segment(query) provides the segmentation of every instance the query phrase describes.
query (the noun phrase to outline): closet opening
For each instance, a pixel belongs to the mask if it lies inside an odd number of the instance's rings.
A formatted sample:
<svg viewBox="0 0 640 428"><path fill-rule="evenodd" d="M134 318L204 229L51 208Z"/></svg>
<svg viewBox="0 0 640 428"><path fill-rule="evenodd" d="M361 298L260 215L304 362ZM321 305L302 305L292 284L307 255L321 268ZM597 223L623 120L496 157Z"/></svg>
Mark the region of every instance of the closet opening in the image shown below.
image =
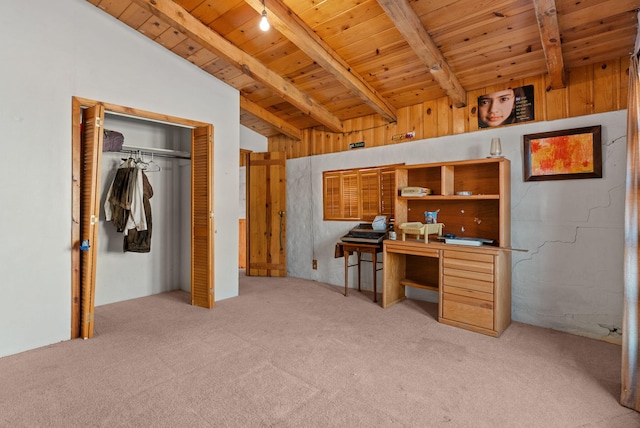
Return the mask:
<svg viewBox="0 0 640 428"><path fill-rule="evenodd" d="M213 283L213 138L213 127L209 124L73 97L73 134L72 311L71 337L93 337L94 325L93 313L95 306L176 290L191 292L191 304L210 308L214 306ZM131 192L140 194L137 207L147 207L143 217L134 208L125 218L141 220L143 224L118 222L110 209L120 210L119 206L111 206L107 198L108 193L116 194L115 187L122 185L122 180L115 180L116 174L123 171L130 166L132 180L140 177L140 188L132 187ZM119 192L129 192L119 187Z"/></svg>

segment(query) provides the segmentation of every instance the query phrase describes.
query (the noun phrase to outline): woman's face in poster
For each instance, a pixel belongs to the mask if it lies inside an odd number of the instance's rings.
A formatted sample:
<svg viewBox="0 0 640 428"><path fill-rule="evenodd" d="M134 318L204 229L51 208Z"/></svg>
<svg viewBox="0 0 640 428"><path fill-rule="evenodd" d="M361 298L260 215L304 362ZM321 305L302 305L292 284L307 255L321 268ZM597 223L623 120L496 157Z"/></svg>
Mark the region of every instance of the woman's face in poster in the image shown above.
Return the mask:
<svg viewBox="0 0 640 428"><path fill-rule="evenodd" d="M479 116L480 120L490 127L498 126L504 124L511 115L514 107L515 99L515 95L513 89L510 89L481 96L479 99Z"/></svg>

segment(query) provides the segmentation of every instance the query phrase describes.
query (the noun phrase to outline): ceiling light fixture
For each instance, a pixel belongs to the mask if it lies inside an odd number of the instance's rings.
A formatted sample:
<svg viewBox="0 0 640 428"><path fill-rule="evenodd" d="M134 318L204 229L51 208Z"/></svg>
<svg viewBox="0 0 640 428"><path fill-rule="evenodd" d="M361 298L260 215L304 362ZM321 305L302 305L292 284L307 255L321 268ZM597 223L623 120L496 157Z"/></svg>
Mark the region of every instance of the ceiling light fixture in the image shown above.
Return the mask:
<svg viewBox="0 0 640 428"><path fill-rule="evenodd" d="M263 9L262 16L260 21L259 28L263 31L268 31L270 27L270 25L267 18L267 14L266 10L265 1L263 0Z"/></svg>

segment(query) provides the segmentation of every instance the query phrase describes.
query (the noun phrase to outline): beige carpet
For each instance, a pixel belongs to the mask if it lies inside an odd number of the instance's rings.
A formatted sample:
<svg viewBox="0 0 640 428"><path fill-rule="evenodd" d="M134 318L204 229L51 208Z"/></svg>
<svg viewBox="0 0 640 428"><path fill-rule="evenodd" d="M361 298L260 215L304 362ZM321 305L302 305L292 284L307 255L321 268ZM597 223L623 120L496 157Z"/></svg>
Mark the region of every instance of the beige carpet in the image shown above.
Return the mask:
<svg viewBox="0 0 640 428"><path fill-rule="evenodd" d="M371 301L371 294L354 291L344 298L339 287L293 278L240 278L240 297L217 302L215 310L206 310L188 305L189 294L178 291L99 307L96 311L96 337L90 340L73 340L0 359L0 427L445 427L640 427L640 414L619 405L621 348L611 344L515 323L498 339L436 323L437 305L409 300L385 310Z"/></svg>

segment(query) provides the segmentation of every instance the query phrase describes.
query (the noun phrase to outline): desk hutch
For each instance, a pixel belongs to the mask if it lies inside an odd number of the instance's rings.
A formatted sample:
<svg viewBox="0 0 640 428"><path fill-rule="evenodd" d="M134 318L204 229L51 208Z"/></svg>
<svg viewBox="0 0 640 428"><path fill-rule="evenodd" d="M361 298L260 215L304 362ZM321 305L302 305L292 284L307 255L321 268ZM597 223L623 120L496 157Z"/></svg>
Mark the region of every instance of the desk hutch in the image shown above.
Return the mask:
<svg viewBox="0 0 640 428"><path fill-rule="evenodd" d="M445 243L432 237L427 240L384 240L384 278L382 303L383 309L405 299L405 286L437 291L439 299L438 322L497 337L507 328L511 321L510 182L510 161L504 158L488 158L474 160L402 166L396 168L396 187L395 224L410 222L424 222L424 211L438 211L438 222L444 224L443 233L464 237L475 237L493 240L493 245L472 246ZM424 196L400 196L400 190L407 185L430 188L433 194ZM471 195L458 195L459 192L471 192Z"/></svg>

